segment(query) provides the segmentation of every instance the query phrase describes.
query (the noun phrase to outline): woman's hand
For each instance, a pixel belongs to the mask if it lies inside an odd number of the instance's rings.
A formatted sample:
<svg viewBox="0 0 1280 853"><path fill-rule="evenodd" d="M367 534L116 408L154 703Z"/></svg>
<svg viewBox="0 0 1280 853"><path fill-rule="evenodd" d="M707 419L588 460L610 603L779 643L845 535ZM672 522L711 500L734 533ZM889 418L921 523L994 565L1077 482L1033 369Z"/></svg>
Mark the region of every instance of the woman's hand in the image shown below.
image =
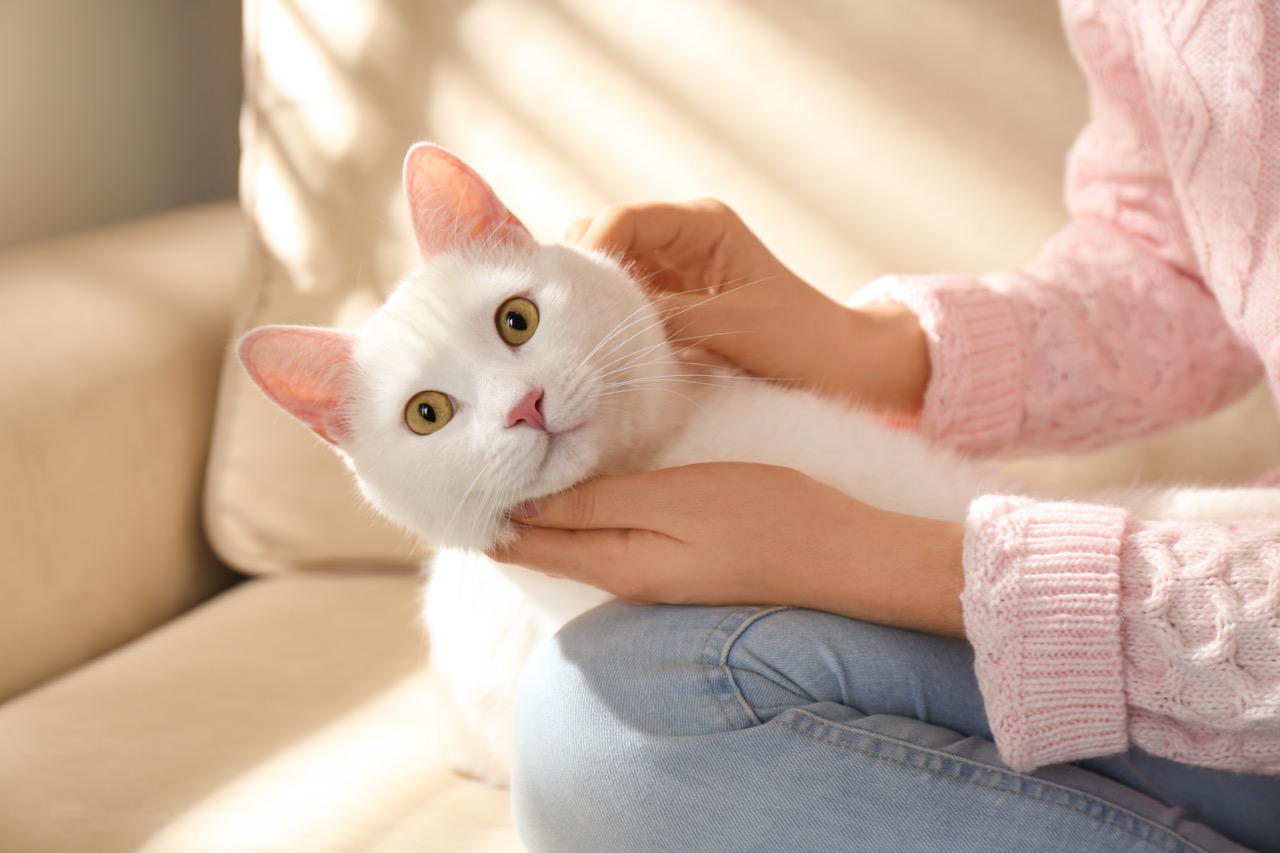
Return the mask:
<svg viewBox="0 0 1280 853"><path fill-rule="evenodd" d="M958 636L963 632L960 609L962 525L907 516L875 509L791 469L746 463L707 463L626 476L602 477L546 499L525 515L518 539L492 554L498 559L581 581L628 600L647 603L793 605L829 611L869 621Z"/></svg>
<svg viewBox="0 0 1280 853"><path fill-rule="evenodd" d="M569 228L568 240L620 256L632 265L662 306L671 338L678 342L696 343L749 372L764 377L785 380L885 410L910 415L919 413L929 376L929 352L915 315L902 306L886 304L859 309L845 308L802 280L782 264L726 205L711 199L687 203L660 203L614 206Z"/></svg>

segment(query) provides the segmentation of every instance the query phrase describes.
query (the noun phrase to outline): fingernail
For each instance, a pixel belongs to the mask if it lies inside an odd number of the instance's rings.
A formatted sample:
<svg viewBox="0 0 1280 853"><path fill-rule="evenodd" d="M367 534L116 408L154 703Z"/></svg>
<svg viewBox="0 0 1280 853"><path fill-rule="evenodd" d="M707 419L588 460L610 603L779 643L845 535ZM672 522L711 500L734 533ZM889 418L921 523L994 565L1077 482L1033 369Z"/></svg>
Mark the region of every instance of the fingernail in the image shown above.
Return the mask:
<svg viewBox="0 0 1280 853"><path fill-rule="evenodd" d="M517 519L530 520L536 518L540 515L540 510L541 502L537 500L526 500L518 505L512 512L513 517Z"/></svg>

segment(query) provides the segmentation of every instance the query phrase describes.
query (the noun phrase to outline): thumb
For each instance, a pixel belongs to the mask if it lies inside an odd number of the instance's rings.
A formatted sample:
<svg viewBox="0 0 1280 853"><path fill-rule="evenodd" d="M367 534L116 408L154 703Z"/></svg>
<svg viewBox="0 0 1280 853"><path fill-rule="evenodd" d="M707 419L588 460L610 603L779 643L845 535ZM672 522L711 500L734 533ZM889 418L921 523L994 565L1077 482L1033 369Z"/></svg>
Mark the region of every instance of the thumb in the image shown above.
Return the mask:
<svg viewBox="0 0 1280 853"><path fill-rule="evenodd" d="M608 498L601 499L601 479L582 483L568 490L533 500L523 502L512 513L513 520L530 527L565 529L597 529L621 526L616 522L606 522L601 519L618 517L611 511ZM604 514L600 513L603 505Z"/></svg>
<svg viewBox="0 0 1280 853"><path fill-rule="evenodd" d="M512 519L528 527L578 530L601 529L654 529L655 516L664 503L663 496L668 493L661 483L660 471L639 474L600 477L580 484L568 490L523 503L512 512Z"/></svg>
<svg viewBox="0 0 1280 853"><path fill-rule="evenodd" d="M593 222L594 217L585 217L576 220L567 228L564 237L564 242L576 244L581 242Z"/></svg>

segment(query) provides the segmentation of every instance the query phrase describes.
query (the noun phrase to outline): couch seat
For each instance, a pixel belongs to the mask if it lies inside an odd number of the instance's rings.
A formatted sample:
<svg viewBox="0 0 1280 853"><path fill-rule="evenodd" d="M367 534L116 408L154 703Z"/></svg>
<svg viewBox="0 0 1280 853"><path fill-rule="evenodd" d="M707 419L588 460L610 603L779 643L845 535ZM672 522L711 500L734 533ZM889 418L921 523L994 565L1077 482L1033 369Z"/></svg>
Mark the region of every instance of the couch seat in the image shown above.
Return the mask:
<svg viewBox="0 0 1280 853"><path fill-rule="evenodd" d="M0 850L27 853L141 851L148 853L307 851L508 851L521 849L511 828L506 793L451 774L432 762L427 744L434 717L420 685L426 645L417 623L418 579L407 574L351 574L251 579L112 654L0 707Z"/></svg>

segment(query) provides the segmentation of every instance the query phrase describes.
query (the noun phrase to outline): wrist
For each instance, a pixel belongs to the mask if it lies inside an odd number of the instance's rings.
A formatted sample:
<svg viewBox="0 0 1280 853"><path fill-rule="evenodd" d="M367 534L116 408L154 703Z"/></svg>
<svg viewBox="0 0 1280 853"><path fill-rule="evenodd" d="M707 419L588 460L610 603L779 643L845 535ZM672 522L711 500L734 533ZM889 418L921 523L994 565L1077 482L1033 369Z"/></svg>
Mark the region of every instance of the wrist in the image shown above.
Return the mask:
<svg viewBox="0 0 1280 853"><path fill-rule="evenodd" d="M964 582L963 554L966 531L964 523L908 517L909 534L917 549L907 564L915 567L917 574L914 579L903 578L902 589L916 600L909 603L910 622L904 626L929 633L965 637L962 602Z"/></svg>
<svg viewBox="0 0 1280 853"><path fill-rule="evenodd" d="M916 314L901 303L884 302L845 309L849 355L843 360L847 368L847 384L854 399L872 407L915 419L920 415L931 375L931 365L927 339Z"/></svg>
<svg viewBox="0 0 1280 853"><path fill-rule="evenodd" d="M882 510L843 495L844 508L822 525L829 535L810 539L811 549L799 570L786 576L785 595L777 602L837 613L854 619L940 635L961 637L965 635L962 602L964 583L963 553L966 532L965 523L938 520Z"/></svg>

